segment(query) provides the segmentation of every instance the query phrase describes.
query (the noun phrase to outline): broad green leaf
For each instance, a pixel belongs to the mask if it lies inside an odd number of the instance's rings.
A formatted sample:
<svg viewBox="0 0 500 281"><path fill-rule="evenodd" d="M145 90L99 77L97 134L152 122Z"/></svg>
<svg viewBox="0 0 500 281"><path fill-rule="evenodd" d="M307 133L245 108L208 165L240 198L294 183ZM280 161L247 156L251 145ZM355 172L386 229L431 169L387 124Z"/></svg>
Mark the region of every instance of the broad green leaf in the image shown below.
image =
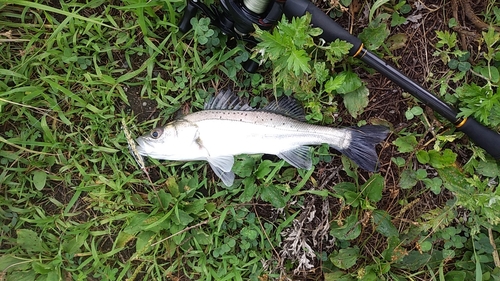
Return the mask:
<svg viewBox="0 0 500 281"><path fill-rule="evenodd" d="M295 75L298 76L305 73L307 74L311 73L311 70L309 66L310 57L307 54L304 49L294 49L291 53L287 60L287 67L290 71L291 69Z"/></svg>
<svg viewBox="0 0 500 281"><path fill-rule="evenodd" d="M368 27L363 29L363 30L358 36L364 44L367 49L372 51L378 49L384 42L388 36L389 36L390 32L385 23L377 23L373 22L375 23L369 25Z"/></svg>
<svg viewBox="0 0 500 281"><path fill-rule="evenodd" d="M417 169L419 170L415 171L416 179L418 180L422 180L426 178L427 176L427 171L424 169Z"/></svg>
<svg viewBox="0 0 500 281"><path fill-rule="evenodd" d="M49 274L54 271L53 265L52 265L48 263L44 263L36 261L37 262L33 262L32 267L35 272L42 275L46 275L43 277L48 277ZM59 280L57 277L55 280ZM47 281L47 279L44 280Z"/></svg>
<svg viewBox="0 0 500 281"><path fill-rule="evenodd" d="M198 215L203 212L204 212L205 208L205 204L207 203L207 199L205 198L201 198L199 199L195 199L191 201L185 203L185 204L183 207L183 209L186 213L191 214Z"/></svg>
<svg viewBox="0 0 500 281"><path fill-rule="evenodd" d="M347 192L344 192L343 196L345 199L345 204L354 207L358 207L360 203L361 197L361 195L357 192L345 191Z"/></svg>
<svg viewBox="0 0 500 281"><path fill-rule="evenodd" d="M410 12L411 10L411 5L406 3L406 1L401 1L400 4L402 4L400 8L399 9L401 13L406 14Z"/></svg>
<svg viewBox="0 0 500 281"><path fill-rule="evenodd" d="M134 239L135 239L135 235L122 231L118 234L118 235L115 240L114 248L116 249L120 249L124 247L127 243Z"/></svg>
<svg viewBox="0 0 500 281"><path fill-rule="evenodd" d="M391 23L391 27L394 27L405 23L406 22L406 18L400 15L396 12L395 11L392 15Z"/></svg>
<svg viewBox="0 0 500 281"><path fill-rule="evenodd" d="M397 229L393 224L391 220L391 216L386 212L381 210L374 210L372 214L373 222L375 225L376 231L383 235L387 237L396 236L400 235Z"/></svg>
<svg viewBox="0 0 500 281"><path fill-rule="evenodd" d="M239 198L242 203L250 202L254 197L255 194L257 190L257 186L255 182L255 177L250 177L244 178L242 182L244 187L243 191Z"/></svg>
<svg viewBox="0 0 500 281"><path fill-rule="evenodd" d="M367 198L373 202L377 202L381 200L382 196L382 191L384 187L384 178L379 174L375 174L360 188Z"/></svg>
<svg viewBox="0 0 500 281"><path fill-rule="evenodd" d="M241 160L235 161L235 163L232 170L235 174L243 178L249 177L249 176L253 174L253 171L255 167L255 160L253 157L249 156L243 156Z"/></svg>
<svg viewBox="0 0 500 281"><path fill-rule="evenodd" d="M444 149L446 150L439 152L441 151L432 150L428 152L429 156L429 164L435 168L439 169L444 167L453 165L455 163L457 155L452 151L449 149Z"/></svg>
<svg viewBox="0 0 500 281"><path fill-rule="evenodd" d="M467 276L465 271L462 271L454 270L446 273L444 277L445 277L445 280L460 281L465 281ZM482 276L480 280L483 280Z"/></svg>
<svg viewBox="0 0 500 281"><path fill-rule="evenodd" d="M343 41L339 39L334 40L336 41L331 42L328 49L327 48L327 52L332 54L334 58L340 58L348 54L353 45L350 43Z"/></svg>
<svg viewBox="0 0 500 281"><path fill-rule="evenodd" d="M175 178L176 177L169 177L166 182L166 185L171 195L176 198L177 197L180 195L179 187L177 182Z"/></svg>
<svg viewBox="0 0 500 281"><path fill-rule="evenodd" d="M401 246L402 246L402 244L398 236L389 236L387 239L387 248L382 252L382 256L386 261L390 262L394 262L398 260L399 260L405 256L406 252Z"/></svg>
<svg viewBox="0 0 500 281"><path fill-rule="evenodd" d="M150 231L141 231L137 236L136 245L136 253L146 253L151 243L151 239L155 234L154 232Z"/></svg>
<svg viewBox="0 0 500 281"><path fill-rule="evenodd" d="M340 240L351 240L356 239L360 235L361 231L361 225L356 214L351 214L351 215L344 220L344 221L339 224L338 222L334 220L331 225L330 234Z"/></svg>
<svg viewBox="0 0 500 281"><path fill-rule="evenodd" d="M500 175L500 172L498 164L497 165L496 161L480 161L476 169L477 172L482 175L489 177L496 177Z"/></svg>
<svg viewBox="0 0 500 281"><path fill-rule="evenodd" d="M406 160L404 158L400 157L391 157L391 161L399 167L403 167L406 163Z"/></svg>
<svg viewBox="0 0 500 281"><path fill-rule="evenodd" d="M329 76L329 72L326 68L326 63L324 62L318 62L314 64L314 76L315 76L317 81L319 84L323 84Z"/></svg>
<svg viewBox="0 0 500 281"><path fill-rule="evenodd" d="M37 170L33 172L33 183L36 189L40 191L45 187L47 178L47 173L43 171Z"/></svg>
<svg viewBox="0 0 500 281"><path fill-rule="evenodd" d="M344 82L337 88L337 92L342 94L346 94L354 91L362 87L364 85L363 84L360 78L354 73L350 71L346 71L339 73L340 74L335 77L335 79L339 79L339 82Z"/></svg>
<svg viewBox="0 0 500 281"><path fill-rule="evenodd" d="M492 82L497 83L499 82L500 78L500 73L498 68L492 66L490 69L490 77Z"/></svg>
<svg viewBox="0 0 500 281"><path fill-rule="evenodd" d="M451 69L457 69L458 67L459 61L455 59L451 59L448 63L448 67Z"/></svg>
<svg viewBox="0 0 500 281"><path fill-rule="evenodd" d="M277 180L282 183L287 183L289 182L296 177L297 173L297 169L294 167L292 168L286 168L284 171L277 174Z"/></svg>
<svg viewBox="0 0 500 281"><path fill-rule="evenodd" d="M272 170L271 166L275 165L274 164L272 161L268 160L265 160L261 162L255 173L255 175L258 179L262 179L268 175L271 171Z"/></svg>
<svg viewBox="0 0 500 281"><path fill-rule="evenodd" d="M368 105L369 101L369 91L367 87L363 86L354 91L344 94L343 98L344 104L348 110L351 115L355 118L357 118L357 116L363 112L364 108Z"/></svg>
<svg viewBox="0 0 500 281"><path fill-rule="evenodd" d="M28 229L19 229L15 232L17 233L17 237L16 241L18 245L24 249L29 252L41 253L47 251L47 248L45 244L42 240L37 233L32 230Z"/></svg>
<svg viewBox="0 0 500 281"><path fill-rule="evenodd" d="M416 154L417 159L421 164L425 164L429 163L430 159L430 157L427 151L421 150L419 150Z"/></svg>
<svg viewBox="0 0 500 281"><path fill-rule="evenodd" d="M176 216L173 216L178 220L173 220L174 222L175 223L179 225L186 226L190 224L194 219L193 217L183 210L176 208L175 211Z"/></svg>
<svg viewBox="0 0 500 281"><path fill-rule="evenodd" d="M425 186L429 188L434 194L439 194L441 191L442 182L441 178L437 177L431 179L427 178L423 179L422 181L424 182Z"/></svg>
<svg viewBox="0 0 500 281"><path fill-rule="evenodd" d="M417 251L413 250L406 256L400 261L397 262L393 265L397 268L413 271L415 271L419 269L429 262L430 258L431 260L431 255L426 253L421 254Z"/></svg>
<svg viewBox="0 0 500 281"><path fill-rule="evenodd" d="M31 267L31 265L30 260L22 259L10 254L6 254L1 256L0 257L0 272L9 272L13 270L26 270Z"/></svg>
<svg viewBox="0 0 500 281"><path fill-rule="evenodd" d="M426 252L431 250L432 248L432 243L429 241L426 240L420 243L420 249L422 252Z"/></svg>
<svg viewBox="0 0 500 281"><path fill-rule="evenodd" d="M423 109L419 106L415 106L410 109L412 113L416 116L423 114Z"/></svg>
<svg viewBox="0 0 500 281"><path fill-rule="evenodd" d="M157 194L158 199L161 207L165 209L168 208L173 201L173 197L171 193L167 193L164 189L160 189Z"/></svg>
<svg viewBox="0 0 500 281"><path fill-rule="evenodd" d="M131 217L123 231L129 233L133 234L138 232L142 230L145 225L147 225L147 220L149 216L148 214L144 213L140 212L142 213L134 213Z"/></svg>
<svg viewBox="0 0 500 281"><path fill-rule="evenodd" d="M407 110L406 112L405 110L405 114L406 120L410 120L414 118L412 117L415 117L415 113L414 115L412 111L411 113L411 110Z"/></svg>
<svg viewBox="0 0 500 281"><path fill-rule="evenodd" d="M208 234L202 230L201 229L197 229L192 231L193 238L198 244L203 245L210 245L212 242L212 236Z"/></svg>
<svg viewBox="0 0 500 281"><path fill-rule="evenodd" d="M398 33L391 36L387 39L387 45L389 46L389 50L393 51L394 50L400 49L406 47L406 44L408 40L408 35L405 33Z"/></svg>
<svg viewBox="0 0 500 281"><path fill-rule="evenodd" d="M454 48L457 42L457 34L453 32L451 33L448 31L436 31L436 34L437 36L440 40L436 43L436 47L440 48L441 47L448 46L449 50L450 49Z"/></svg>
<svg viewBox="0 0 500 281"><path fill-rule="evenodd" d="M89 234L85 233L81 233L83 234L77 234L74 238L68 239L63 240L62 244L62 248L64 252L70 255L71 255L75 254L79 252L81 247L85 242Z"/></svg>
<svg viewBox="0 0 500 281"><path fill-rule="evenodd" d="M325 92L330 93L333 91L335 91L340 88L343 84L345 80L346 76L344 75L338 75L334 77L336 78L330 77L330 79L326 82L325 87Z"/></svg>
<svg viewBox="0 0 500 281"><path fill-rule="evenodd" d="M240 234L250 240L255 240L258 236L258 232L256 230L246 227L245 227L241 230Z"/></svg>
<svg viewBox="0 0 500 281"><path fill-rule="evenodd" d="M464 72L470 70L471 66L472 65L468 62L459 62L457 66L458 70ZM493 74L491 78L493 82L497 82L493 80ZM498 70L497 72L497 78L498 76ZM496 71L496 68L492 68L495 69Z"/></svg>
<svg viewBox="0 0 500 281"><path fill-rule="evenodd" d="M10 274L9 275L7 281L15 280L16 281L26 281L41 280L36 276L38 275L32 268L31 270L21 271L15 271Z"/></svg>
<svg viewBox="0 0 500 281"><path fill-rule="evenodd" d="M341 182L333 187L333 191L334 189L338 194L343 195L346 191L355 192L356 192L357 189L355 184L350 182Z"/></svg>
<svg viewBox="0 0 500 281"><path fill-rule="evenodd" d="M403 136L396 139L393 143L394 144L398 147L398 151L402 153L411 152L413 151L418 143L415 136L413 135L409 135L407 136Z"/></svg>
<svg viewBox="0 0 500 281"><path fill-rule="evenodd" d="M315 37L320 36L323 32L324 31L320 28L316 27L309 29L309 35Z"/></svg>
<svg viewBox="0 0 500 281"><path fill-rule="evenodd" d="M342 249L338 251L334 251L329 257L331 262L337 267L343 269L348 269L355 265L359 256L359 248L356 246L352 248Z"/></svg>
<svg viewBox="0 0 500 281"><path fill-rule="evenodd" d="M350 276L349 273L344 272L339 270L340 271L332 272L325 272L323 273L324 277L324 281L353 281L358 280L353 277Z"/></svg>
<svg viewBox="0 0 500 281"><path fill-rule="evenodd" d="M280 190L276 187L272 185L268 186L262 187L261 195L261 199L267 202L272 204L275 208L281 208L285 207L287 198L283 195L281 190Z"/></svg>
<svg viewBox="0 0 500 281"><path fill-rule="evenodd" d="M418 180L416 178L415 172L412 170L404 170L401 174L400 178L399 185L402 189L409 189L413 187L417 184Z"/></svg>

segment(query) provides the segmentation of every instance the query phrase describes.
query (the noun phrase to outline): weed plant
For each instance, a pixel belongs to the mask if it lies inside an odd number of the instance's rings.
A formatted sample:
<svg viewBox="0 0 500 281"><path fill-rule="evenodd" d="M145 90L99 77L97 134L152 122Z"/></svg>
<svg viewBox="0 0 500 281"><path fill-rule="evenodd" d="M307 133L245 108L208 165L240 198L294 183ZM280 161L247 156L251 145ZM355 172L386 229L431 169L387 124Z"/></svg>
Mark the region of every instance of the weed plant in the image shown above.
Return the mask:
<svg viewBox="0 0 500 281"><path fill-rule="evenodd" d="M193 30L181 35L177 27L185 1L135 0L114 1L0 0L0 234L0 280L267 280L306 279L308 275L329 280L499 280L500 201L499 164L470 142L462 142L463 134L445 129L447 123L433 131L433 139L425 144L421 129L430 132L430 114L414 102L403 115L414 124L396 132L385 145L393 148L381 173L360 172L350 160L341 156L338 167L317 164L333 160L329 149L323 146L314 151L314 162L319 168L308 171L294 169L283 161L244 155L237 157L234 170L238 178L233 187L223 187L207 166L196 162L180 163L147 159L143 168L128 150L130 139L185 112L201 110L206 98L231 83L255 107L281 95L292 95L305 105L309 122L336 125L344 119L360 118L369 104L369 88L356 73L361 64L345 57L350 44L338 40L327 45L318 38L322 30L310 27L308 15L290 22L283 19L275 31L255 31L260 43L253 51L225 36L202 17L192 19ZM482 32L483 56L469 64L469 54L458 49L454 31L436 31L435 53L450 70L439 82L441 98L458 105L463 116L471 115L496 131L500 128L499 33L492 29ZM360 35L368 49L397 60L391 53L405 43L405 36L390 37L390 30L415 19L414 2L379 0L369 4L369 24ZM262 60L261 70L255 74L243 73L241 63L251 58ZM414 216L406 216L426 199L437 203ZM494 23L500 22L496 7L484 17ZM348 110L345 116L339 116L339 106ZM360 124L389 121L360 120ZM351 1L341 0L346 7Z"/></svg>

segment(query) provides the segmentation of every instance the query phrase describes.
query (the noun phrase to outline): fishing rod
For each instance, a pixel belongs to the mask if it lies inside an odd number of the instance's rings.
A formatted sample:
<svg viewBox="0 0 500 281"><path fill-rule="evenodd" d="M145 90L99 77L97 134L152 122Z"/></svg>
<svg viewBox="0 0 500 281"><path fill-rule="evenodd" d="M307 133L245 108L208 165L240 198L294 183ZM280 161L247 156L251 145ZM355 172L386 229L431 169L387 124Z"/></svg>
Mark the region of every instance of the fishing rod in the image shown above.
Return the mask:
<svg viewBox="0 0 500 281"><path fill-rule="evenodd" d="M385 76L409 93L431 108L452 123L459 130L465 133L470 139L496 159L500 159L500 134L482 125L471 117L459 118L457 110L447 104L380 58L366 49L360 39L348 32L309 0L220 0L220 7L213 4L209 7L198 0L189 0L183 17L179 25L180 31L187 32L191 27L190 20L200 10L211 19L212 24L220 28L222 32L232 37L256 44L256 40L249 35L254 31L254 24L265 31L274 27L283 14L289 18L302 16L307 13L311 14L311 24L316 27L321 28L324 32L319 36L327 42L332 42L338 39L346 41L353 45L348 54L359 59ZM247 71L254 72L259 64L249 59L243 66Z"/></svg>

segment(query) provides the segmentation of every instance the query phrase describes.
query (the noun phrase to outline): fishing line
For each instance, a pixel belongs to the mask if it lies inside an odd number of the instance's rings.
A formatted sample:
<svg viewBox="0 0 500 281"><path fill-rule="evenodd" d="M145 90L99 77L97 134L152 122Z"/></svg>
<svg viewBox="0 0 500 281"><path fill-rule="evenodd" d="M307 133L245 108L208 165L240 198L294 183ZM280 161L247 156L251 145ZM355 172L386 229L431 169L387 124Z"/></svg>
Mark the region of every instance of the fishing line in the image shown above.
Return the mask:
<svg viewBox="0 0 500 281"><path fill-rule="evenodd" d="M261 14L265 12L269 3L269 0L243 0L243 4L244 4L246 8L253 12L257 14Z"/></svg>

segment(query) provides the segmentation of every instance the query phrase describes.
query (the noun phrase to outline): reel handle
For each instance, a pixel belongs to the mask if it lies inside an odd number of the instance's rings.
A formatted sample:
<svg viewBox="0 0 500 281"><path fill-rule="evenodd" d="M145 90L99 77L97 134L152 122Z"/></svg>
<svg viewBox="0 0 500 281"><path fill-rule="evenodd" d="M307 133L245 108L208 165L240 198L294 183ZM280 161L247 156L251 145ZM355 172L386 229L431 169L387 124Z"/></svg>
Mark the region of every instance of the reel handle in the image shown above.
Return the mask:
<svg viewBox="0 0 500 281"><path fill-rule="evenodd" d="M178 23L179 30L183 33L185 33L189 31L192 27L190 21L196 14L198 10L198 9L194 4L193 6L192 0L187 0L187 5L184 11L184 14L179 24Z"/></svg>

